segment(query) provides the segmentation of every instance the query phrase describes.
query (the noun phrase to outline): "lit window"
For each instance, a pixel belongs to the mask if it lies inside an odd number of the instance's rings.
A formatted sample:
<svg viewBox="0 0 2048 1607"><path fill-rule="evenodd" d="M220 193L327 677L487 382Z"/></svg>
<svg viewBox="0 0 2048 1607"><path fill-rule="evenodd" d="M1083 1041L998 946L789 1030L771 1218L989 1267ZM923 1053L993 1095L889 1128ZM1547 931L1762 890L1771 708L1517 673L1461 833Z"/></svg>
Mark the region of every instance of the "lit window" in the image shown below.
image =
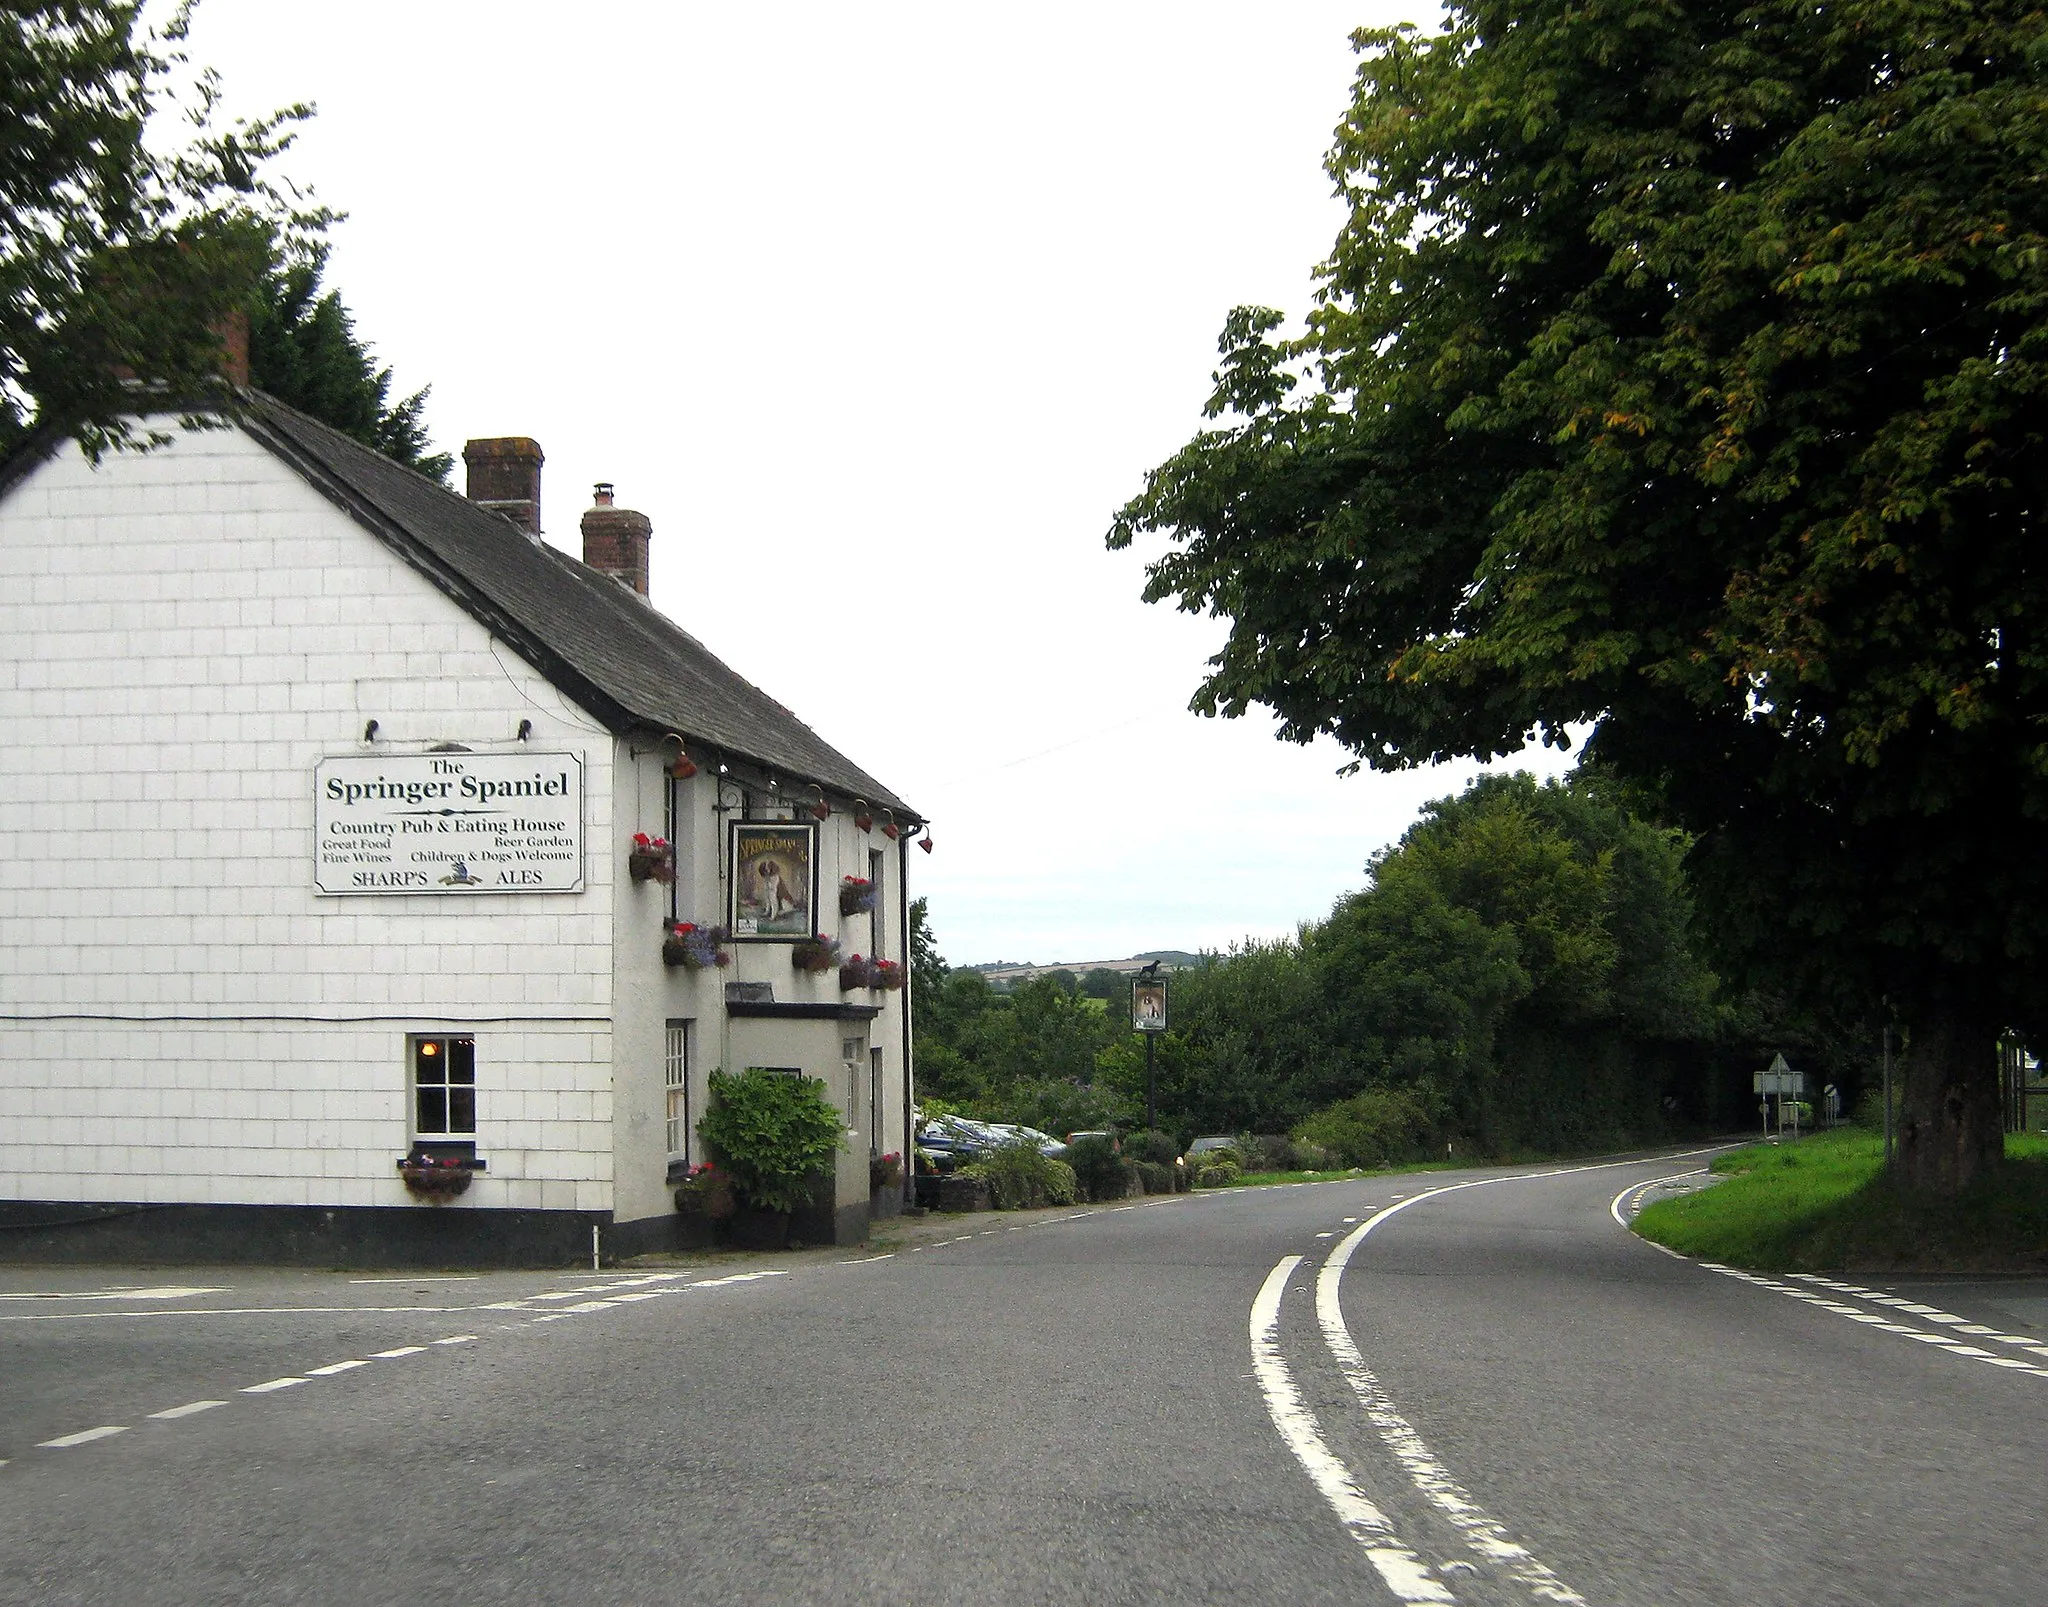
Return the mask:
<svg viewBox="0 0 2048 1607"><path fill-rule="evenodd" d="M412 1064L415 1137L473 1137L476 1133L476 1079L474 1038L469 1036L423 1036L412 1039Z"/></svg>

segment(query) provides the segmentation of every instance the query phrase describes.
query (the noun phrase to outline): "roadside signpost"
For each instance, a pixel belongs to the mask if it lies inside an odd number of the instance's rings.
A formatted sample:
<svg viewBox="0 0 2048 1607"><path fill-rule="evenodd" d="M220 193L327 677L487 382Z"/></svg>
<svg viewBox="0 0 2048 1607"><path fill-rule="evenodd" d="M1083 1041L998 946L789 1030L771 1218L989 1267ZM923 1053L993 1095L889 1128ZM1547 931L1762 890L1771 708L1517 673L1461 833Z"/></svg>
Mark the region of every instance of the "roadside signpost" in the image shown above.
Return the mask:
<svg viewBox="0 0 2048 1607"><path fill-rule="evenodd" d="M1132 991L1132 1026L1145 1037L1146 1052L1147 1130L1156 1129L1156 1045L1160 1036L1168 1029L1168 979L1158 974L1158 961L1153 961L1134 977Z"/></svg>
<svg viewBox="0 0 2048 1607"><path fill-rule="evenodd" d="M1760 1095L1760 1109L1763 1113L1765 1138L1769 1138L1771 1102L1774 1098L1778 1100L1779 1132L1783 1131L1784 1100L1792 1099L1793 1135L1797 1138L1799 1127L1799 1101L1807 1093L1807 1078L1804 1072L1794 1070L1781 1052L1775 1054L1769 1067L1753 1074L1753 1091Z"/></svg>

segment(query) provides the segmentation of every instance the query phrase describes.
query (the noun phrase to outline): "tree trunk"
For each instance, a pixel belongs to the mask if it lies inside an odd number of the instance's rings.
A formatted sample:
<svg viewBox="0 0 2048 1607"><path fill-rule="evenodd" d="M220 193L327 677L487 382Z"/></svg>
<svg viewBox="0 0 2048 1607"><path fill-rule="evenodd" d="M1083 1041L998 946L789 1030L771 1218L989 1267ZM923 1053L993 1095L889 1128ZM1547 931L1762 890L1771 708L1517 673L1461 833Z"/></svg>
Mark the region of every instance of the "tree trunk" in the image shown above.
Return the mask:
<svg viewBox="0 0 2048 1607"><path fill-rule="evenodd" d="M1960 1013L1931 1011L1913 1024L1903 1059L1904 1087L1894 1176L1909 1189L1937 1195L1954 1195L2002 1164L2004 1149L1996 1055L1997 1032Z"/></svg>

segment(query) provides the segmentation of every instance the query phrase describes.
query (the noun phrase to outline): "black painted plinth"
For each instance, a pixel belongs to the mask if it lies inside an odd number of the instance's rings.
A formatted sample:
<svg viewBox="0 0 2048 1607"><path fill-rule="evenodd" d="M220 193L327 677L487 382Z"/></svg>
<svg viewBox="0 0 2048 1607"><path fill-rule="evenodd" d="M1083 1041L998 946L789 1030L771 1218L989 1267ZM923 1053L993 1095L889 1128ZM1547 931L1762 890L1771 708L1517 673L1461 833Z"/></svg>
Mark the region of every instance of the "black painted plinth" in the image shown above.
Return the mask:
<svg viewBox="0 0 2048 1607"><path fill-rule="evenodd" d="M69 1264L256 1264L350 1268L547 1268L590 1265L592 1226L598 1227L603 1260L686 1247L674 1213L621 1224L602 1211L473 1208L426 1204L396 1207L345 1207L0 1201L0 1263Z"/></svg>

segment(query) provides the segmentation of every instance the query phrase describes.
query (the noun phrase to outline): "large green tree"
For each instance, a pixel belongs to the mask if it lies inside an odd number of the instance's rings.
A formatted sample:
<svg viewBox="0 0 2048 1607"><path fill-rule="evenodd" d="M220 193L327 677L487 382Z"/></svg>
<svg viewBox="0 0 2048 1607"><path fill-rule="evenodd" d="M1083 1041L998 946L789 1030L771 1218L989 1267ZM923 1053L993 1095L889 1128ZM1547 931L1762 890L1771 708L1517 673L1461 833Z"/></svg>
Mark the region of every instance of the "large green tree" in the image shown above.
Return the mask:
<svg viewBox="0 0 2048 1607"><path fill-rule="evenodd" d="M1669 0L1467 1L1433 38L1400 28L1355 36L1364 60L1328 165L1350 207L1303 335L1284 339L1278 313L1242 308L1227 321L1210 429L1154 472L1111 529L1112 546L1163 532L1146 595L1231 621L1196 705L1234 715L1264 703L1297 741L1327 731L1381 769L1506 751L1586 722L1588 758L1694 833L1691 874L1728 960L1816 1002L1889 1006L1909 1029L1901 1168L1915 1186L1956 1190L2002 1154L1992 1043L2002 1027L2048 1027L2041 911L2048 906L2048 573L2039 546L2048 481L2041 366L2048 347L2048 14L2005 0L1776 0L1748 5Z"/></svg>
<svg viewBox="0 0 2048 1607"><path fill-rule="evenodd" d="M139 4L99 0L51 0L0 8L0 454L45 422L71 430L92 450L128 441L138 383L172 399L195 398L216 384L228 315L250 310L267 263L305 251L332 216L268 172L307 107L222 126L214 117L219 85L210 72L192 74L183 50L190 4L178 6L157 30L144 25ZM147 126L184 114L183 142L144 139Z"/></svg>

